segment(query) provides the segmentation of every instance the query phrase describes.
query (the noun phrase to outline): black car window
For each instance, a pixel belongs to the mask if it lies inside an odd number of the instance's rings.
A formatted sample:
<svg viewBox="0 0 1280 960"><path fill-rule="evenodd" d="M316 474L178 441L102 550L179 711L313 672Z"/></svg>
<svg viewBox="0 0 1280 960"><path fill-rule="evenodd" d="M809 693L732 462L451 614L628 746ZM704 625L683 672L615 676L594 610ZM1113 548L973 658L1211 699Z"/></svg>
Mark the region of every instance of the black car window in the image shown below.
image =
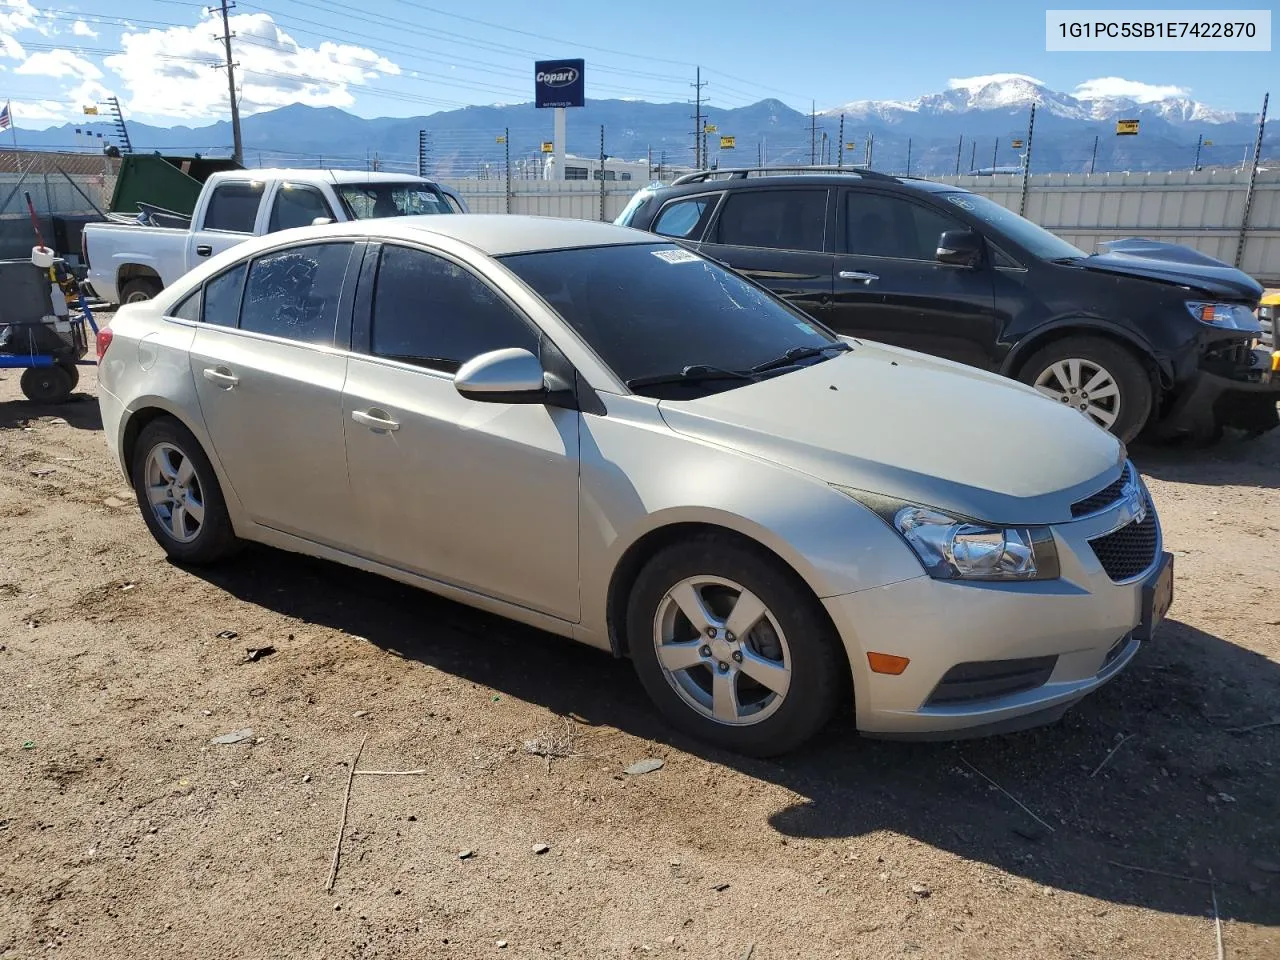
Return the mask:
<svg viewBox="0 0 1280 960"><path fill-rule="evenodd" d="M716 239L722 244L795 250L822 251L824 247L827 193L826 188L767 190L758 189L730 192L719 218Z"/></svg>
<svg viewBox="0 0 1280 960"><path fill-rule="evenodd" d="M252 234L264 186L263 182L233 181L222 183L215 187L207 206L203 225L204 229Z"/></svg>
<svg viewBox="0 0 1280 960"><path fill-rule="evenodd" d="M375 284L370 348L373 355L399 360L450 373L475 356L493 350L516 347L539 355L538 335L493 288L465 268L439 256L406 247L386 246L383 250Z"/></svg>
<svg viewBox="0 0 1280 960"><path fill-rule="evenodd" d="M559 250L504 256L500 261L530 286L579 333L582 338L623 381L679 373L689 365L703 365L729 371L746 370L798 348L822 348L839 342L832 334L739 275L676 244L668 242ZM716 389L739 386L747 380L718 380Z"/></svg>
<svg viewBox="0 0 1280 960"><path fill-rule="evenodd" d="M284 183L277 192L273 204L268 230L270 232L311 225L316 218L336 219L323 195L315 188L303 185Z"/></svg>
<svg viewBox="0 0 1280 960"><path fill-rule="evenodd" d="M684 239L689 238L700 238L714 209L717 196L700 196L671 202L660 212L653 225L652 232L665 236Z"/></svg>
<svg viewBox="0 0 1280 960"><path fill-rule="evenodd" d="M852 190L847 193L845 225L847 251L852 254L880 257L919 260L935 260L940 235L946 230L965 229L962 223L929 207L893 195Z"/></svg>
<svg viewBox="0 0 1280 960"><path fill-rule="evenodd" d="M201 314L201 291L199 288L183 299L169 311L167 315L176 319L199 322Z"/></svg>
<svg viewBox="0 0 1280 960"><path fill-rule="evenodd" d="M240 320L241 329L311 344L333 345L335 337L339 304L353 245L349 243L324 243L296 247L268 254L255 260L250 268Z"/></svg>
<svg viewBox="0 0 1280 960"><path fill-rule="evenodd" d="M229 327L237 326L242 292L247 267L246 263L240 263L205 284L203 309L201 317L202 321L207 324Z"/></svg>

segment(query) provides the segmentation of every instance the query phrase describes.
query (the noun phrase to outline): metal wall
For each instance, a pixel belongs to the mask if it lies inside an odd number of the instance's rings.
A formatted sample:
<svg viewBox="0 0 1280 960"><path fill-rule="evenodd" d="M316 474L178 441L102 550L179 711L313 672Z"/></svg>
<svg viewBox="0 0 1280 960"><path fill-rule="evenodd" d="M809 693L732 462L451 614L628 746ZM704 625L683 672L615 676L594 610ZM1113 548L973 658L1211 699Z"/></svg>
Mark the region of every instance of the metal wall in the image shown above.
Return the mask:
<svg viewBox="0 0 1280 960"><path fill-rule="evenodd" d="M1187 245L1228 263L1235 264L1250 171L1206 171L1196 172L1079 175L1049 174L1032 176L1027 186L1026 216L1090 253L1100 241L1138 236ZM600 219L600 182L512 181L509 212L505 180L447 180L465 198L473 211L480 213L516 213L594 219ZM1240 262L1241 268L1263 282L1280 282L1280 169L1259 171L1253 194L1248 228ZM1018 212L1023 190L1022 178L1016 174L984 177L969 176L937 178L984 195ZM641 183L605 182L605 220L617 216Z"/></svg>
<svg viewBox="0 0 1280 960"><path fill-rule="evenodd" d="M94 208L106 209L114 184L114 176L108 168L99 173L78 172L68 161L82 158L27 153L21 155L23 174L0 168L0 259L28 258L35 241L26 200L28 193L41 224L41 230L47 244L53 244L52 216L67 217L98 216ZM96 157L96 167L105 166Z"/></svg>

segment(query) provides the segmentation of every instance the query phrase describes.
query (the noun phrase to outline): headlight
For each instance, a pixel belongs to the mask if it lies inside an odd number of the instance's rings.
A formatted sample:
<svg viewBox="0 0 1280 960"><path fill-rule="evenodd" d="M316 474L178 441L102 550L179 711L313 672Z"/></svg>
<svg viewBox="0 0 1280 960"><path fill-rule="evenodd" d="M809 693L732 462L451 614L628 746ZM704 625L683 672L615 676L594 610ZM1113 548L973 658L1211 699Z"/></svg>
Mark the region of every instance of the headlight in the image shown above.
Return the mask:
<svg viewBox="0 0 1280 960"><path fill-rule="evenodd" d="M1193 317L1201 322L1226 329L1234 329L1246 331L1257 331L1260 327L1257 318L1245 305L1236 304L1190 301L1184 304Z"/></svg>
<svg viewBox="0 0 1280 960"><path fill-rule="evenodd" d="M873 494L836 487L873 510L899 533L917 556L928 574L935 579L990 581L1044 580L1055 579L1061 574L1053 533L1046 527L999 527L954 517L928 507L896 502Z"/></svg>

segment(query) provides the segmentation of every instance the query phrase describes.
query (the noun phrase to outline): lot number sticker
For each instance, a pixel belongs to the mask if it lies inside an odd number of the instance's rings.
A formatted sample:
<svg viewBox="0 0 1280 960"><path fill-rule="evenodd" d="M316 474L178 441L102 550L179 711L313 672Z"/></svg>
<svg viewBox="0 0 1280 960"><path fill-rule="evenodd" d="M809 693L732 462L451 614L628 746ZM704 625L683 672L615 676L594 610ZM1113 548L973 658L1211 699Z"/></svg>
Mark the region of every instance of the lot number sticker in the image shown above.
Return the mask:
<svg viewBox="0 0 1280 960"><path fill-rule="evenodd" d="M675 249L673 250L665 250L653 251L652 255L666 262L674 264L680 263L697 262L699 259L695 254L683 249Z"/></svg>

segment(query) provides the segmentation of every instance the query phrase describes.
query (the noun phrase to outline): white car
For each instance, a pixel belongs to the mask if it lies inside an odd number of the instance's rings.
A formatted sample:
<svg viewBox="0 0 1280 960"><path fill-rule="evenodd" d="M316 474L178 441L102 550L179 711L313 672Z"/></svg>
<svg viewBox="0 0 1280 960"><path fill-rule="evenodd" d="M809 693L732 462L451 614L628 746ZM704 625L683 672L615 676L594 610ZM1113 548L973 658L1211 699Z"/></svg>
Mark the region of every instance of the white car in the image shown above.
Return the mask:
<svg viewBox="0 0 1280 960"><path fill-rule="evenodd" d="M153 301L123 307L98 339L104 431L157 542L178 562L215 562L246 539L367 569L631 658L646 690L675 726L731 749L763 755L791 750L818 730L851 692L858 729L877 736L954 737L1047 723L1126 667L1172 602L1172 565L1148 491L1115 437L1027 386L940 359L838 337L767 291L708 259L647 233L601 223L509 216L407 218L313 227L249 241L201 266Z"/></svg>

